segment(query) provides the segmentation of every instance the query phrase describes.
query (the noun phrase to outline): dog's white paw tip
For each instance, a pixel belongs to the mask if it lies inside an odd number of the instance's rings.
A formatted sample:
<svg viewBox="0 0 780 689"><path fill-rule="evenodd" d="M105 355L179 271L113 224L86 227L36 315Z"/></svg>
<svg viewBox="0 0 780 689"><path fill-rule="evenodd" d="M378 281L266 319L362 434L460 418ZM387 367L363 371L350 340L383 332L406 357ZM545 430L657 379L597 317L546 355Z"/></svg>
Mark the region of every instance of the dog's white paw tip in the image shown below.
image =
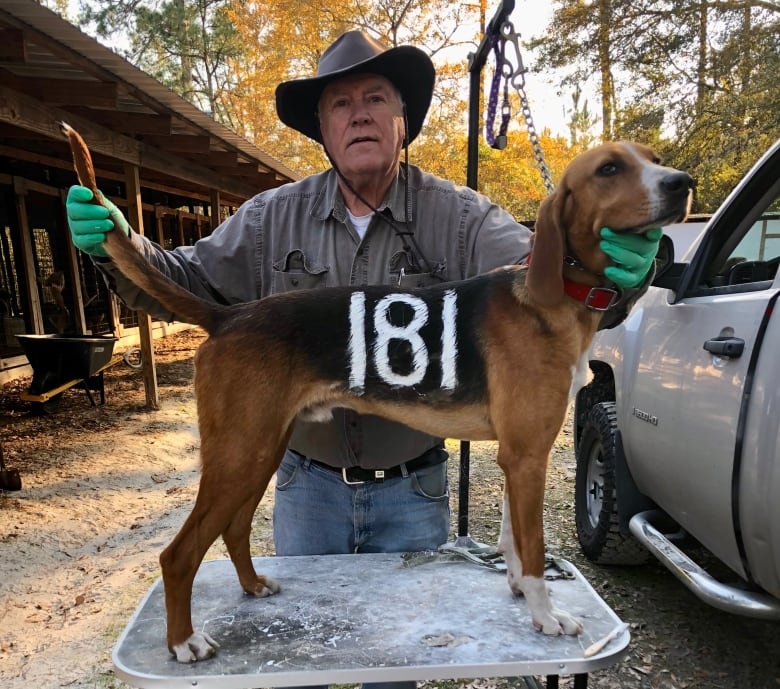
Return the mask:
<svg viewBox="0 0 780 689"><path fill-rule="evenodd" d="M219 644L206 633L194 633L183 643L174 646L172 650L176 657L177 662L187 664L210 658L215 654Z"/></svg>
<svg viewBox="0 0 780 689"><path fill-rule="evenodd" d="M271 577L266 576L256 590L255 595L258 597L266 597L278 593L281 589L279 583Z"/></svg>
<svg viewBox="0 0 780 689"><path fill-rule="evenodd" d="M566 635L578 635L582 633L584 629L582 622L575 618L566 615L565 619L560 620L563 631Z"/></svg>
<svg viewBox="0 0 780 689"><path fill-rule="evenodd" d="M536 629L544 634L549 636L568 635L579 635L583 630L583 625L578 619L560 610L553 610L550 616L548 616L542 621L533 620L533 624Z"/></svg>
<svg viewBox="0 0 780 689"><path fill-rule="evenodd" d="M260 595L264 597L267 596L271 596L275 593L279 593L282 589L277 580L270 577L265 577L265 585Z"/></svg>

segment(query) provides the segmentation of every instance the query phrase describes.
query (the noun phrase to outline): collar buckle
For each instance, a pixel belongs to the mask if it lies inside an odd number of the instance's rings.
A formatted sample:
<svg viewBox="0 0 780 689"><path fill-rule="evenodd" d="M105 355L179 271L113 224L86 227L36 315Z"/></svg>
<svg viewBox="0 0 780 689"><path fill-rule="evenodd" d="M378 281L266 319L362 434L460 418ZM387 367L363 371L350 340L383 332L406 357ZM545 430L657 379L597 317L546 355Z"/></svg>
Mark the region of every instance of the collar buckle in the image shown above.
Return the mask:
<svg viewBox="0 0 780 689"><path fill-rule="evenodd" d="M592 287L588 292L583 301L586 307L592 310L599 311L607 311L619 300L620 294L618 290L604 287Z"/></svg>

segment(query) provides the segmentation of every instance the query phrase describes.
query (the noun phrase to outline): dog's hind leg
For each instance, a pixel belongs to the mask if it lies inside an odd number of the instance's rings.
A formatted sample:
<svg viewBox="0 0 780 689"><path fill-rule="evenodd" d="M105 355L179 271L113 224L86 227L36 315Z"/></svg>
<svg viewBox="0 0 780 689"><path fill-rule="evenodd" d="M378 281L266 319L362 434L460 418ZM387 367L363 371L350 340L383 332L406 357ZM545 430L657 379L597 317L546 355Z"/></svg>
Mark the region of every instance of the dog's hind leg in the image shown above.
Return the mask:
<svg viewBox="0 0 780 689"><path fill-rule="evenodd" d="M175 538L160 556L166 601L168 646L179 662L192 662L210 657L215 652L217 645L205 632L194 633L191 616L192 585L197 571L207 550L222 533L229 532L237 512L242 509L247 513L249 505L256 505L274 469L269 468L263 472L257 471L255 464L258 446L246 441L248 436L254 441L254 434L236 433L233 425L224 423L220 425L211 424L207 433L201 423L201 455L203 465L198 494L194 508Z"/></svg>
<svg viewBox="0 0 780 689"><path fill-rule="evenodd" d="M246 502L238 508L222 536L236 570L241 585L245 592L260 597L264 597L280 591L278 583L269 577L257 574L251 559L250 540L253 516L272 476L278 467L290 433L286 433L280 443L275 447L267 448L268 455L261 456L256 459L258 480L262 487ZM263 443L262 439L258 437L258 443Z"/></svg>

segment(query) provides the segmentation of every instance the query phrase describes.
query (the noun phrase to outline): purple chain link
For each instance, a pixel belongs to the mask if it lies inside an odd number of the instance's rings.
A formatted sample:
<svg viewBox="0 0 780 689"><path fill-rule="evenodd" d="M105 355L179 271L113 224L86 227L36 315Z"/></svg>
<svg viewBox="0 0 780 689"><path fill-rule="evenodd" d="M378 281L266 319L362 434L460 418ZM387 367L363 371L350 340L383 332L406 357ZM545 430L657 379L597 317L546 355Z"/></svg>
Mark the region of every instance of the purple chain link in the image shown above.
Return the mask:
<svg viewBox="0 0 780 689"><path fill-rule="evenodd" d="M498 103L498 94L503 73L504 61L503 53L504 49L504 42L497 34L493 40L493 48L496 59L496 66L491 85L489 98L487 106L485 134L487 143L496 150L503 150L506 146L506 137L511 113L508 88L509 78L506 77L504 88L504 100L502 106L502 116L498 136L495 136L493 130Z"/></svg>

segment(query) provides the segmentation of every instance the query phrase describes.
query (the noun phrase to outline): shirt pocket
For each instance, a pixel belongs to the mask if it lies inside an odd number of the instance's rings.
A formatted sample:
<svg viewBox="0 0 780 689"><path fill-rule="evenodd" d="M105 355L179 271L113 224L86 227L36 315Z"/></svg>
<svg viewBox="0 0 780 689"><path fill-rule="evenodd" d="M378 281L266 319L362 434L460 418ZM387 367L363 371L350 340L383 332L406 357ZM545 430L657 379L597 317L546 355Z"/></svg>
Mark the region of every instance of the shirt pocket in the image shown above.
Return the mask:
<svg viewBox="0 0 780 689"><path fill-rule="evenodd" d="M397 252L390 258L389 265L390 283L404 289L416 288L439 284L447 280L446 263L445 258L431 264L431 271L421 270L411 262L406 251Z"/></svg>
<svg viewBox="0 0 780 689"><path fill-rule="evenodd" d="M288 252L284 257L273 264L273 293L279 293L321 287L326 285L329 266L314 261L305 255L301 249L295 249Z"/></svg>

